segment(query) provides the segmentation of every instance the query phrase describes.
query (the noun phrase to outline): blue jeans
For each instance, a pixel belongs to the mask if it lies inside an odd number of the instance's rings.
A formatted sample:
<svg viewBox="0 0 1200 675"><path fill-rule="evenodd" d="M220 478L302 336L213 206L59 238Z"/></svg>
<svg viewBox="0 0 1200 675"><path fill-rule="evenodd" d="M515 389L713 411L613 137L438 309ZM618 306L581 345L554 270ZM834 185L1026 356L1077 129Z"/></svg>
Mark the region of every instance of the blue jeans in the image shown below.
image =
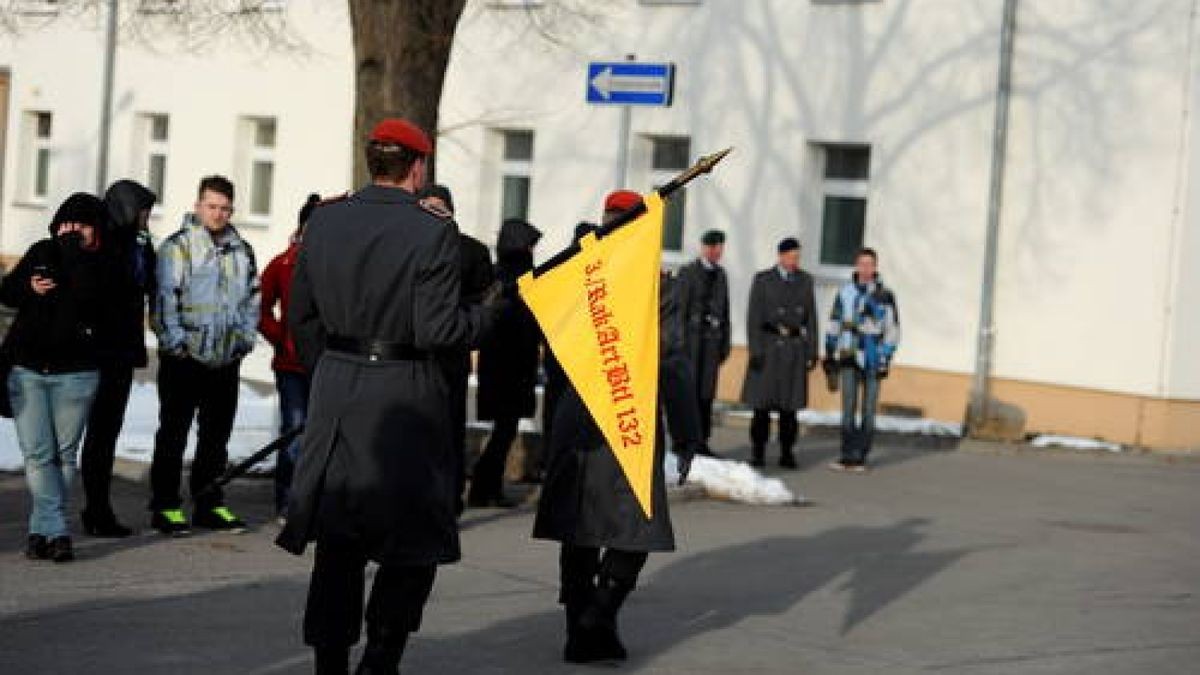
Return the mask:
<svg viewBox="0 0 1200 675"><path fill-rule="evenodd" d="M880 380L875 372L865 372L854 366L843 366L841 370L842 414L842 438L841 461L847 465L863 465L871 449L875 427L875 417L880 387ZM861 398L861 424L856 418Z"/></svg>
<svg viewBox="0 0 1200 675"><path fill-rule="evenodd" d="M281 436L304 424L306 420L310 387L310 380L305 374L286 371L275 371L277 389L280 403ZM298 459L303 436L302 434L278 453L275 474L275 493L277 512L285 513L290 493L290 487L296 463Z"/></svg>
<svg viewBox="0 0 1200 675"><path fill-rule="evenodd" d="M68 535L67 512L71 486L77 467L77 456L80 443L99 383L99 371L88 371L54 374L44 374L14 365L7 382L18 440L24 459L26 479L31 496L32 508L29 523L29 532L51 538Z"/></svg>

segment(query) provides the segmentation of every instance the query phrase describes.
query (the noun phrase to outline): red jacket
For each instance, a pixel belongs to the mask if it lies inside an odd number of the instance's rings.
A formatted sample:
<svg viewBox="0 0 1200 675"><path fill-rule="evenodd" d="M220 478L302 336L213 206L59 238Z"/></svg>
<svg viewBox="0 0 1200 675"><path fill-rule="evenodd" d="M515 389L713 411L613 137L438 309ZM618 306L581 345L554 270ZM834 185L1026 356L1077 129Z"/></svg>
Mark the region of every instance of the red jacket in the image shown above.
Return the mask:
<svg viewBox="0 0 1200 675"><path fill-rule="evenodd" d="M304 369L298 356L288 323L288 306L293 272L299 251L299 243L292 243L285 252L278 255L269 263L262 274L261 285L261 305L258 329L276 350L272 365L273 370L303 373ZM275 312L276 302L280 307L278 319Z"/></svg>

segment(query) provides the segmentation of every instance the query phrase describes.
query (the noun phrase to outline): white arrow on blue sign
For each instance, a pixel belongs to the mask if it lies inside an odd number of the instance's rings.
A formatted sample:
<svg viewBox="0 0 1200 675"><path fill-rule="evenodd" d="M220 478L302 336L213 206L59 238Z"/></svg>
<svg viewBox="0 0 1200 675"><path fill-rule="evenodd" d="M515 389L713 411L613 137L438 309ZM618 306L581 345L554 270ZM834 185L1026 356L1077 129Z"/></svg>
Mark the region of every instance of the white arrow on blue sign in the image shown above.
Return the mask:
<svg viewBox="0 0 1200 675"><path fill-rule="evenodd" d="M593 104L660 106L669 106L672 101L674 73L674 64L627 62L601 62L589 64L587 78L587 102Z"/></svg>

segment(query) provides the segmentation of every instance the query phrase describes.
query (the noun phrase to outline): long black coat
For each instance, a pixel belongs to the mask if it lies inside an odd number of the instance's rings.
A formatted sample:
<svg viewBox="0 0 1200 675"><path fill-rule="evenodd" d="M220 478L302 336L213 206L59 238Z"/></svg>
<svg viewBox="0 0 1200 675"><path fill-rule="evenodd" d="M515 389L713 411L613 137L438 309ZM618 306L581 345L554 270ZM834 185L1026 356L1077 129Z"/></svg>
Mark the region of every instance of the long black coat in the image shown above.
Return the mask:
<svg viewBox="0 0 1200 675"><path fill-rule="evenodd" d="M524 304L516 301L506 305L492 329L480 344L478 370L477 417L481 420L532 417L536 411L536 386L542 336L535 319ZM497 244L496 277L515 297L516 279L533 268L532 248L541 237L540 231L523 221L512 218L503 222Z"/></svg>
<svg viewBox="0 0 1200 675"><path fill-rule="evenodd" d="M133 181L122 180L113 184L107 191L104 198L109 218L109 226L104 234L104 253L113 257L116 277L111 292L115 303L113 352L108 364L139 368L149 365L145 341L146 318L148 303L156 296L156 254L148 232L141 229L140 213L153 207L155 196L149 189Z"/></svg>
<svg viewBox="0 0 1200 675"><path fill-rule="evenodd" d="M701 442L700 414L690 364L682 348L682 329L676 292L670 280L664 278L660 304L660 338L659 403L668 424L657 433L652 490L652 518L647 520L612 451L574 388L569 384L556 412L549 442L550 455L532 536L576 545L601 548L608 547L631 551L671 551L675 546L663 467L665 448L663 431L668 430L676 448L691 453Z"/></svg>
<svg viewBox="0 0 1200 675"><path fill-rule="evenodd" d="M448 386L438 360L377 361L323 349L326 334L403 343L435 353L462 348L475 342L490 320L483 308L461 308L459 239L454 223L423 210L413 195L401 189L369 186L343 201L317 208L310 220L293 278L289 314L301 359L315 369L303 450L294 477L288 522L276 542L297 555L322 532L359 540L372 560L385 564L418 565L453 562L461 557L455 511L458 461L453 447Z"/></svg>
<svg viewBox="0 0 1200 675"><path fill-rule="evenodd" d="M731 349L731 330L728 279L725 270L718 265L709 271L699 259L680 268L678 280L686 353L693 366L701 399L715 399L720 366L727 358Z"/></svg>
<svg viewBox="0 0 1200 675"><path fill-rule="evenodd" d="M813 278L805 271L796 271L785 281L776 267L756 273L752 283L746 328L750 360L743 385L742 402L756 409L798 410L806 407L808 398L808 364L816 360L818 353L818 333ZM792 334L780 335L780 326Z"/></svg>

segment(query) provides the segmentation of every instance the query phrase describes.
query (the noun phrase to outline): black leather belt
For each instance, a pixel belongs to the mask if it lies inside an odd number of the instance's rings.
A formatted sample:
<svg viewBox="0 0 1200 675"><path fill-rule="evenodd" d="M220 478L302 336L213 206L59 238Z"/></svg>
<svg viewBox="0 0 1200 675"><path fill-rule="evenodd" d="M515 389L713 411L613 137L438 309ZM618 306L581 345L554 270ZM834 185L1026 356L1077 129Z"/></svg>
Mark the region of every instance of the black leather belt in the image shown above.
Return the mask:
<svg viewBox="0 0 1200 675"><path fill-rule="evenodd" d="M762 330L767 333L784 337L792 337L797 338L806 337L806 329L793 327L780 323L771 323L769 322L762 325Z"/></svg>
<svg viewBox="0 0 1200 675"><path fill-rule="evenodd" d="M410 344L376 339L370 339L333 335L328 335L326 341L327 348L331 350L363 357L373 361L416 361L428 359L430 355L428 351L416 348Z"/></svg>

